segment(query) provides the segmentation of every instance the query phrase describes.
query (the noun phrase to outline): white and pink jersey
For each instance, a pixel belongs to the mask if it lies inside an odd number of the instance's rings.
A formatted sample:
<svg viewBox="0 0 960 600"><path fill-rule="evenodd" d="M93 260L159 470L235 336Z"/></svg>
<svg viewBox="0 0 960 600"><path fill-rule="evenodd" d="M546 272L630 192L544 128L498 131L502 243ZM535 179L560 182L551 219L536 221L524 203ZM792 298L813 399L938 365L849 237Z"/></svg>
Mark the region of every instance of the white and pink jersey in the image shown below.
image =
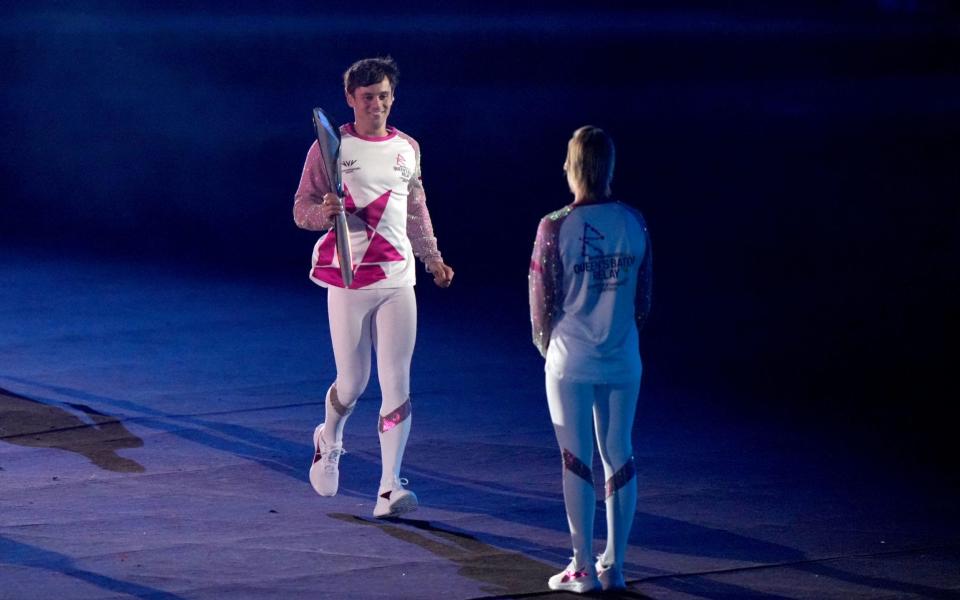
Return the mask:
<svg viewBox="0 0 960 600"><path fill-rule="evenodd" d="M341 126L340 168L354 265L354 280L349 289L395 288L415 285L415 255L426 263L440 258L421 182L419 145L413 138L392 127L384 137L365 137L356 132L352 124ZM330 223L324 223L320 206L324 194L330 191L317 143L313 143L308 152L299 187L295 195L294 218L299 227L311 230L326 230ZM331 229L320 238L314 248L310 278L320 286L344 287L337 256L335 231Z"/></svg>
<svg viewBox="0 0 960 600"><path fill-rule="evenodd" d="M589 204L571 205L547 215L540 222L530 263L529 292L533 341L546 360L546 370L557 378L568 381L611 384L639 380L641 375L638 331L645 321L650 309L652 284L652 254L645 222L640 212L623 203L608 201Z"/></svg>

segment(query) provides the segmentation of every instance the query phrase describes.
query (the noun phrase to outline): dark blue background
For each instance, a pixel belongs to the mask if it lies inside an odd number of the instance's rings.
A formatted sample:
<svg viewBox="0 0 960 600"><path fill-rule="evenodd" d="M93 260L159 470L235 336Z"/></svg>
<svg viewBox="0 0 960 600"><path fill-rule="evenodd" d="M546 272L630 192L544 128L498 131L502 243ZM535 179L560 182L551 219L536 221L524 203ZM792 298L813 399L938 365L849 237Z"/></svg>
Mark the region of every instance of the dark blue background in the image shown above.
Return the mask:
<svg viewBox="0 0 960 600"><path fill-rule="evenodd" d="M950 352L957 338L958 168L960 161L960 41L956 5L948 2L826 2L778 4L777 11L758 3L651 3L639 12L625 2L555 3L548 12L509 2L437 4L402 13L386 1L320 11L313 2L167 3L160 9L132 2L45 3L2 8L0 46L3 144L0 148L0 250L38 249L65 257L128 258L151 268L174 266L303 285L314 234L295 229L290 210L306 151L312 140L311 107L320 105L344 122L352 115L342 99L341 72L356 58L390 53L403 70L391 122L420 140L426 190L441 248L457 272L457 286L443 298L421 278L421 305L444 302L485 305L491 322L526 328L526 268L538 218L570 200L560 168L571 130L588 122L606 128L619 144L615 194L645 211L657 256L655 309L644 339L648 392L690 406L821 424L905 453L934 459L956 446L948 414L958 393Z"/></svg>

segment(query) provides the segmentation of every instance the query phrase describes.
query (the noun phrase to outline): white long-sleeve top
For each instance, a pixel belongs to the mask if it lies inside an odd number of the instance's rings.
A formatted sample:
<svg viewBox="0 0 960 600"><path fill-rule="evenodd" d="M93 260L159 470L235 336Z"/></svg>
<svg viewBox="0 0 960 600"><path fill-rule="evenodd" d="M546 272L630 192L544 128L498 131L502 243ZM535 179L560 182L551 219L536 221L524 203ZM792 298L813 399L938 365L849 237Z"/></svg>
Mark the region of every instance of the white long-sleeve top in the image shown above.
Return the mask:
<svg viewBox="0 0 960 600"><path fill-rule="evenodd" d="M640 379L642 366L639 351L639 330L650 310L652 281L652 253L645 222L640 212L622 203L609 201L598 203L567 206L544 217L539 225L529 271L529 297L534 343L546 359L545 369L559 379L588 383L621 383Z"/></svg>
<svg viewBox="0 0 960 600"><path fill-rule="evenodd" d="M415 255L425 263L441 259L429 214L421 179L419 145L413 138L392 127L384 137L365 137L356 132L352 124L341 126L340 165L354 267L354 280L349 289L401 287L415 285ZM311 230L327 230L331 225L323 220L320 204L324 195L330 191L318 145L315 141L308 152L294 203L294 220L299 227ZM317 285L344 287L336 251L336 232L331 228L318 241L314 247L310 277Z"/></svg>

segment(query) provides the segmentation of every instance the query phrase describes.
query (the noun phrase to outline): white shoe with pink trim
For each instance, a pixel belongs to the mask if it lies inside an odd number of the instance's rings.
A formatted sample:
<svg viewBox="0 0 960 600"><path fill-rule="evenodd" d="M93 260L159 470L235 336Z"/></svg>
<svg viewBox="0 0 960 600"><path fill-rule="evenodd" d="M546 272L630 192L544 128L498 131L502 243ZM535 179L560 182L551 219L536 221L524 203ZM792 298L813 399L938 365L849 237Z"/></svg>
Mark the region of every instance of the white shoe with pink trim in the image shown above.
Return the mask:
<svg viewBox="0 0 960 600"><path fill-rule="evenodd" d="M578 567L572 559L571 562L564 571L553 576L548 581L548 585L551 590L558 591L566 591L574 593L581 594L595 590L600 589L601 585L596 572L595 565L591 563Z"/></svg>
<svg viewBox="0 0 960 600"><path fill-rule="evenodd" d="M597 576L604 591L622 590L627 589L622 568L612 564L604 564L602 556L598 556L595 566L597 572Z"/></svg>
<svg viewBox="0 0 960 600"><path fill-rule="evenodd" d="M309 475L310 482L315 491L322 496L333 496L337 494L339 483L339 457L345 453L341 443L329 444L324 441L322 435L325 424L321 424L315 429L313 437L315 451Z"/></svg>
<svg viewBox="0 0 960 600"><path fill-rule="evenodd" d="M406 479L401 479L395 482L391 488L386 488L379 491L376 504L373 513L374 518L390 518L399 516L413 511L418 508L418 500L416 495L411 491L404 488L403 485L408 483Z"/></svg>

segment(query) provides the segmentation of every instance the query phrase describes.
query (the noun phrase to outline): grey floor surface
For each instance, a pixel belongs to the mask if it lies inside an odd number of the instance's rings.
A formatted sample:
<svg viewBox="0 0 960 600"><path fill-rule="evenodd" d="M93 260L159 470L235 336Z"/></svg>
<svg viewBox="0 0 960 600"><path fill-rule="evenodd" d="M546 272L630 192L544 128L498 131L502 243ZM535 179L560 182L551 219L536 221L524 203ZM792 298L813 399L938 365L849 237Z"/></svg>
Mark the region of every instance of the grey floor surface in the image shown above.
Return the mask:
<svg viewBox="0 0 960 600"><path fill-rule="evenodd" d="M569 554L560 485L560 463L542 393L542 363L527 339L524 315L490 319L479 306L424 291L413 374L414 427L403 470L423 506L406 520L378 521L370 518L379 474L377 382L373 381L347 426L340 495L321 499L306 482L312 429L322 417L322 393L333 377L323 293L317 288L153 270L144 265L60 260L7 252L0 261L0 599L219 598L501 598L549 596L545 579L564 565ZM706 410L701 414L666 410L675 398L663 390L645 397L635 433L640 493L627 564L631 598L960 598L960 522L955 496L944 491L935 471L889 467L805 432ZM599 512L597 537L604 534Z"/></svg>

